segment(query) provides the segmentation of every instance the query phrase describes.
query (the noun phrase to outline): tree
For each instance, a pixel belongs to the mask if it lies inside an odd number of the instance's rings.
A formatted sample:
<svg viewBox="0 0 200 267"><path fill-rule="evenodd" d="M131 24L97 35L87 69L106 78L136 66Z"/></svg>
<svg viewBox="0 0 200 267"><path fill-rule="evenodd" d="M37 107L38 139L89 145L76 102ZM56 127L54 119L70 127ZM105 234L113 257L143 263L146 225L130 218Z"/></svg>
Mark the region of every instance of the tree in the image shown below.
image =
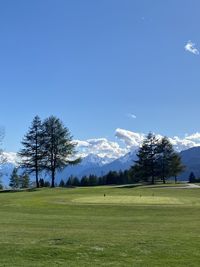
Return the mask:
<svg viewBox="0 0 200 267"><path fill-rule="evenodd" d="M63 179L61 179L59 185L59 187L65 187L65 183Z"/></svg>
<svg viewBox="0 0 200 267"><path fill-rule="evenodd" d="M189 176L189 183L193 183L196 182L196 178L193 172L191 172Z"/></svg>
<svg viewBox="0 0 200 267"><path fill-rule="evenodd" d="M2 180L0 178L0 190L3 190L4 187L2 183Z"/></svg>
<svg viewBox="0 0 200 267"><path fill-rule="evenodd" d="M68 179L66 183L66 187L69 187L73 185L73 181L74 177L71 175Z"/></svg>
<svg viewBox="0 0 200 267"><path fill-rule="evenodd" d="M106 184L117 184L118 183L118 179L119 177L117 172L115 171L109 171L105 177Z"/></svg>
<svg viewBox="0 0 200 267"><path fill-rule="evenodd" d="M138 160L135 161L136 165L135 163L134 171L137 172L137 176L139 176L142 180L147 182L150 178L151 184L154 184L156 179L158 163L157 156L157 146L158 140L154 134L150 133L149 133L145 139L137 154Z"/></svg>
<svg viewBox="0 0 200 267"><path fill-rule="evenodd" d="M175 182L176 184L177 182L177 176L184 171L185 167L182 163L181 161L181 157L176 153L174 152L171 159L170 166L170 174L171 178L173 175Z"/></svg>
<svg viewBox="0 0 200 267"><path fill-rule="evenodd" d="M19 175L19 180L20 188L29 188L30 180L29 175L26 173L24 174L20 176Z"/></svg>
<svg viewBox="0 0 200 267"><path fill-rule="evenodd" d="M92 186L96 186L97 184L97 177L94 175L90 175L89 178L89 185Z"/></svg>
<svg viewBox="0 0 200 267"><path fill-rule="evenodd" d="M13 189L15 189L19 188L19 177L17 173L18 169L17 171L17 168L14 168L10 177L10 181L9 186Z"/></svg>
<svg viewBox="0 0 200 267"><path fill-rule="evenodd" d="M80 184L80 182L78 178L76 177L74 177L73 182L73 186L79 186Z"/></svg>
<svg viewBox="0 0 200 267"><path fill-rule="evenodd" d="M80 184L82 186L88 186L89 184L89 178L87 176L83 176L81 179Z"/></svg>
<svg viewBox="0 0 200 267"><path fill-rule="evenodd" d="M75 156L75 151L76 143L72 141L72 137L69 131L57 117L51 116L44 121L44 145L43 145L45 153L44 164L46 170L51 173L51 187L55 187L55 178L56 172L57 170L61 170L65 167L71 164L76 164L80 162L80 159L72 160L70 159Z"/></svg>
<svg viewBox="0 0 200 267"><path fill-rule="evenodd" d="M44 187L44 183L45 183L43 178L40 178L39 181L39 185L40 187Z"/></svg>
<svg viewBox="0 0 200 267"><path fill-rule="evenodd" d="M50 187L50 182L48 181L44 181L44 187Z"/></svg>
<svg viewBox="0 0 200 267"><path fill-rule="evenodd" d="M164 185L166 183L166 179L170 177L171 175L171 165L174 155L175 152L172 145L168 139L167 137L163 137L158 143L157 148L158 157L158 161L159 175L163 181Z"/></svg>
<svg viewBox="0 0 200 267"><path fill-rule="evenodd" d="M24 137L22 141L23 148L22 148L18 154L20 159L19 163L20 167L26 169L26 170L29 174L31 173L35 173L36 185L38 189L39 187L39 173L43 168L43 159L44 153L42 149L43 145L43 130L42 123L38 115L33 120L31 127L30 127L28 132Z"/></svg>

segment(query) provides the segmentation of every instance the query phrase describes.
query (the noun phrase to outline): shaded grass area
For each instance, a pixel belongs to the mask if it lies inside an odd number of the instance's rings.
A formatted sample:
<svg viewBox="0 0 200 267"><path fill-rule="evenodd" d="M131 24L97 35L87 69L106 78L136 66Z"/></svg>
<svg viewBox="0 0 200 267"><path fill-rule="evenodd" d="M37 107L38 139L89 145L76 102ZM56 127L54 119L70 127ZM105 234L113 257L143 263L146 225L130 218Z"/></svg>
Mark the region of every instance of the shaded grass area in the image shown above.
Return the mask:
<svg viewBox="0 0 200 267"><path fill-rule="evenodd" d="M131 266L200 266L199 252L200 246L200 189L164 189L144 187L123 188L109 187L102 187L67 189L44 189L33 192L20 192L0 194L0 266Z"/></svg>

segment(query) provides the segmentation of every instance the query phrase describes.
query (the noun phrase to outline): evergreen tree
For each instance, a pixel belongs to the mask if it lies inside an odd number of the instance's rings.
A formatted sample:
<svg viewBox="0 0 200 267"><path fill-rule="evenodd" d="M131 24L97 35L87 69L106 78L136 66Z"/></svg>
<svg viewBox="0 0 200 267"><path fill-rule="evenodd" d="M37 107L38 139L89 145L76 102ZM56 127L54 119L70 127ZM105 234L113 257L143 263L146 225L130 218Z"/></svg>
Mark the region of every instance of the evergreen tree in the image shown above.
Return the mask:
<svg viewBox="0 0 200 267"><path fill-rule="evenodd" d="M29 188L30 180L30 179L28 174L24 174L20 176L19 175L19 180L20 188Z"/></svg>
<svg viewBox="0 0 200 267"><path fill-rule="evenodd" d="M59 187L65 187L65 183L63 179L61 179L59 185Z"/></svg>
<svg viewBox="0 0 200 267"><path fill-rule="evenodd" d="M106 180L106 184L110 185L113 184L117 184L118 182L118 173L115 171L112 171L108 172L109 173L105 176Z"/></svg>
<svg viewBox="0 0 200 267"><path fill-rule="evenodd" d="M118 173L118 177L117 184L124 184L124 172L122 172L121 169Z"/></svg>
<svg viewBox="0 0 200 267"><path fill-rule="evenodd" d="M44 181L44 187L50 187L50 182L48 181Z"/></svg>
<svg viewBox="0 0 200 267"><path fill-rule="evenodd" d="M185 167L182 163L181 161L181 157L176 153L174 152L171 159L170 168L170 172L171 176L170 174L171 178L173 176L176 184L177 181L177 176L184 171Z"/></svg>
<svg viewBox="0 0 200 267"><path fill-rule="evenodd" d="M31 127L30 127L28 132L24 137L22 143L23 147L18 154L20 158L20 162L19 163L20 167L26 169L28 173L35 173L36 185L38 189L39 185L39 178L38 180L39 173L43 168L42 159L43 161L43 153L42 149L43 141L43 135L42 124L40 119L37 115L33 120Z"/></svg>
<svg viewBox="0 0 200 267"><path fill-rule="evenodd" d="M44 180L45 179L41 178L39 180L39 185L40 187L44 187Z"/></svg>
<svg viewBox="0 0 200 267"><path fill-rule="evenodd" d="M166 179L170 177L171 175L171 168L172 162L174 155L175 152L172 145L168 139L167 137L163 137L158 143L157 149L158 157L158 174L161 178L164 184L166 183Z"/></svg>
<svg viewBox="0 0 200 267"><path fill-rule="evenodd" d="M47 171L51 173L51 187L55 187L55 179L56 171L62 169L67 166L71 164L76 164L80 162L80 159L74 160L72 160L68 159L74 157L76 144L72 141L72 137L69 131L62 123L59 119L53 116L52 116L50 117L44 121L44 133L45 131L44 140L44 146L45 156L44 165Z"/></svg>
<svg viewBox="0 0 200 267"><path fill-rule="evenodd" d="M80 183L81 186L88 186L89 184L89 180L87 176L83 176Z"/></svg>
<svg viewBox="0 0 200 267"><path fill-rule="evenodd" d="M131 183L131 179L130 172L129 170L125 170L123 174L123 180L122 184L130 184Z"/></svg>
<svg viewBox="0 0 200 267"><path fill-rule="evenodd" d="M96 186L97 184L97 177L94 175L90 175L89 178L89 185L92 186Z"/></svg>
<svg viewBox="0 0 200 267"><path fill-rule="evenodd" d="M19 184L20 180L19 182L19 177L17 173L17 168L14 168L10 177L10 180L9 185L12 189L16 189L19 188Z"/></svg>
<svg viewBox="0 0 200 267"><path fill-rule="evenodd" d="M195 183L196 182L196 178L193 172L191 172L189 176L189 183Z"/></svg>
<svg viewBox="0 0 200 267"><path fill-rule="evenodd" d="M72 174L68 179L66 183L66 186L69 187L73 185L74 176L73 178Z"/></svg>
<svg viewBox="0 0 200 267"><path fill-rule="evenodd" d="M134 168L134 171L137 172L137 176L141 178L140 179L144 181L148 181L150 180L152 184L154 184L156 178L158 166L157 151L157 145L158 141L155 135L151 133L149 133L143 142L142 146L140 147L137 155L138 159L139 160L135 161L136 165Z"/></svg>
<svg viewBox="0 0 200 267"><path fill-rule="evenodd" d="M80 182L78 178L76 177L74 177L73 182L73 186L79 186L80 184Z"/></svg>
<svg viewBox="0 0 200 267"><path fill-rule="evenodd" d="M3 190L4 187L3 186L2 180L0 178L0 190Z"/></svg>

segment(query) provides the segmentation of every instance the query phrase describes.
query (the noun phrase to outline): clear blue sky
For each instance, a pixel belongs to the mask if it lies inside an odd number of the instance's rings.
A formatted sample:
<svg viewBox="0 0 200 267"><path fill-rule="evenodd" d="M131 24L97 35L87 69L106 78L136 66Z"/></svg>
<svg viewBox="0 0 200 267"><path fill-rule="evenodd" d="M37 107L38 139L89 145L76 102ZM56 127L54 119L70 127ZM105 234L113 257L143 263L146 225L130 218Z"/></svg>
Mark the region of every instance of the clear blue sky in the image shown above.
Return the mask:
<svg viewBox="0 0 200 267"><path fill-rule="evenodd" d="M153 0L103 0L99 1L89 0L2 0L0 4L0 94L1 98L0 107L0 124L6 128L5 148L9 151L15 151L19 148L21 139L33 118L37 114L44 118L52 114L60 117L69 128L76 139L84 139L96 137L103 137L114 138L114 131L118 127L137 132L145 132L151 131L171 136L200 131L200 56L185 51L184 47L189 39L200 48L200 36L199 32L200 18L199 14L200 6L200 0L171 0L167 1ZM137 116L136 120L128 117L129 112Z"/></svg>

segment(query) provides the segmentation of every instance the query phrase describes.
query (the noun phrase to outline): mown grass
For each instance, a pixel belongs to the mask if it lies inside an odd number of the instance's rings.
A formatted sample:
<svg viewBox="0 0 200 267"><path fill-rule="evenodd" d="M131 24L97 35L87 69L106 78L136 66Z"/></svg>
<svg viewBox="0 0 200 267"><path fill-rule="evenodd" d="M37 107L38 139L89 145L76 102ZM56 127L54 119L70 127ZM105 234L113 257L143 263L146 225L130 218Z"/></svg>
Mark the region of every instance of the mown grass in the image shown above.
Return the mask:
<svg viewBox="0 0 200 267"><path fill-rule="evenodd" d="M200 266L200 189L184 189L137 187L118 188L114 187L95 187L93 188L58 189L44 189L32 192L0 193L0 266L110 266L181 266Z"/></svg>

